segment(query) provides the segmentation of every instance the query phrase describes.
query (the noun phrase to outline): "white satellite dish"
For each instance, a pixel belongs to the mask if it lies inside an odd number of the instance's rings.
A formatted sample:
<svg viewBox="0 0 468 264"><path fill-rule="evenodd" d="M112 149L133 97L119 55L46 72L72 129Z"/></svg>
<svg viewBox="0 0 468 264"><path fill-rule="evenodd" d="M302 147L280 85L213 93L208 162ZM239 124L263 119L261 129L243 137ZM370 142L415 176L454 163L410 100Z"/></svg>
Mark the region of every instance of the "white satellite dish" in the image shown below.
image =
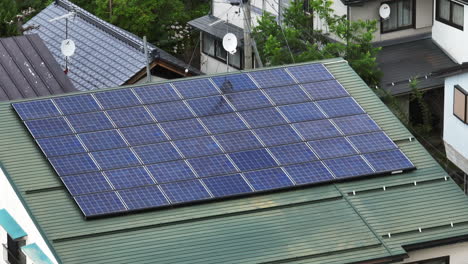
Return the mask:
<svg viewBox="0 0 468 264"><path fill-rule="evenodd" d="M76 48L74 41L70 39L66 39L62 41L61 47L61 51L64 56L68 57L72 56L75 52Z"/></svg>
<svg viewBox="0 0 468 264"><path fill-rule="evenodd" d="M223 38L223 43L222 41L223 47L224 49L231 54L233 54L236 52L237 44L237 37L232 33L227 33Z"/></svg>
<svg viewBox="0 0 468 264"><path fill-rule="evenodd" d="M388 19L391 13L391 9L389 5L385 3L381 5L379 9L379 14L382 19Z"/></svg>

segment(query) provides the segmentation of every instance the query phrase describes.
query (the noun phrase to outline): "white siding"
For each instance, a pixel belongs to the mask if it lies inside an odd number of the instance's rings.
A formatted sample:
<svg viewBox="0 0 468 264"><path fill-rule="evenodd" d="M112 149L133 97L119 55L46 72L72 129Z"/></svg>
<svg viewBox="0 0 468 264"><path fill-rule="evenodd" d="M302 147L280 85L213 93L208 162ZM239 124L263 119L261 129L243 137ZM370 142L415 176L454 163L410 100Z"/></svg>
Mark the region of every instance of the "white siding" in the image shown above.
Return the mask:
<svg viewBox="0 0 468 264"><path fill-rule="evenodd" d="M229 72L233 72L238 71L238 70L230 66L227 66L226 63L220 61L216 59L202 53L201 56L201 65L200 70L205 73L207 74L211 74L222 73L227 72L229 67Z"/></svg>
<svg viewBox="0 0 468 264"><path fill-rule="evenodd" d="M6 209L9 213L17 222L23 229L27 234L27 239L26 244L35 243L39 246L42 250L53 262L53 263L57 263L52 253L48 247L45 241L40 234L26 210L23 206L16 194L13 188L10 184L3 171L0 169L0 209ZM0 251L0 254L4 252Z"/></svg>
<svg viewBox="0 0 468 264"><path fill-rule="evenodd" d="M433 40L453 59L458 63L468 62L468 51L467 47L468 39L468 6L464 6L464 31L438 21L434 20L432 35ZM435 12L434 15L435 18Z"/></svg>
<svg viewBox="0 0 468 264"><path fill-rule="evenodd" d="M409 257L402 262L398 262L398 264L408 263L418 261L436 258L448 256L450 257L450 264L468 264L468 242L462 242L464 243L459 243L442 246L412 251L408 253Z"/></svg>
<svg viewBox="0 0 468 264"><path fill-rule="evenodd" d="M458 84L459 85L466 90L468 87L468 73L465 73L450 77L445 78L444 108L444 124L443 139L446 143L451 145L453 149L466 159L468 159L468 125L459 120L453 113L453 104L454 86ZM467 166L468 164L458 164L454 157L448 157L461 168Z"/></svg>

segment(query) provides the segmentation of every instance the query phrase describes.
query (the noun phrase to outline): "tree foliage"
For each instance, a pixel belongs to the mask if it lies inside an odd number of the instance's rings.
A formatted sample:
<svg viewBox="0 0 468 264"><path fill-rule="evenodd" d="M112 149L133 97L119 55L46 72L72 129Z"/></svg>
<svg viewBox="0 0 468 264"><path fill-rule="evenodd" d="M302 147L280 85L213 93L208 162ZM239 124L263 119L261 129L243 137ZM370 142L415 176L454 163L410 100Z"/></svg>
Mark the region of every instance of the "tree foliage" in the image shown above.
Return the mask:
<svg viewBox="0 0 468 264"><path fill-rule="evenodd" d="M381 74L377 67L376 56L380 49L373 46L371 42L376 29L377 21L350 21L344 16L336 16L331 8L332 0L309 0L309 12L304 12L304 1L295 0L291 2L290 7L284 10L284 19L280 28L274 15L265 13L258 22L258 26L254 28L253 32L262 61L267 65L277 65L315 60L338 57L342 57L346 59L357 73L370 85L378 85ZM323 21L327 30L320 30L315 24L319 21Z"/></svg>
<svg viewBox="0 0 468 264"><path fill-rule="evenodd" d="M39 9L39 11L53 0L0 0L0 37L7 37L19 35L23 32L18 29L25 21L33 16ZM24 16L18 19L17 15ZM35 10L34 12L30 12L29 10ZM18 24L19 21L22 24Z"/></svg>

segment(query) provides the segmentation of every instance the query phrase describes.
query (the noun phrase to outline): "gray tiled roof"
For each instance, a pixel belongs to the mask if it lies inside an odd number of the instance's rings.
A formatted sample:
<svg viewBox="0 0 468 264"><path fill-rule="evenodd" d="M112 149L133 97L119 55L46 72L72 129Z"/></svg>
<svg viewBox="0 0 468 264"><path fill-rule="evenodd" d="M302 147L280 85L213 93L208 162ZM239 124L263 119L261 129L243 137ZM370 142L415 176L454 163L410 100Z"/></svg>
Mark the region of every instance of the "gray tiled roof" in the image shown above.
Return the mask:
<svg viewBox="0 0 468 264"><path fill-rule="evenodd" d="M416 77L430 76L433 72L457 65L436 45L433 42L431 38L424 39L383 47L377 58L379 66L383 73L380 86L385 89L393 95L404 94L410 92L409 79ZM443 86L443 78L421 78L418 84L418 88L423 89L435 88Z"/></svg>
<svg viewBox="0 0 468 264"><path fill-rule="evenodd" d="M73 85L62 70L39 36L35 34L30 35L7 38L0 38L0 101L5 101L23 98L30 98L76 91Z"/></svg>
<svg viewBox="0 0 468 264"><path fill-rule="evenodd" d="M218 18L211 15L207 15L202 17L197 18L188 22L188 24L197 29L201 31L222 39L227 32L230 32L236 35L237 39L239 40L238 44L239 46L243 38L243 29L234 25L230 23L226 23L226 22Z"/></svg>
<svg viewBox="0 0 468 264"><path fill-rule="evenodd" d="M65 19L49 22L50 19L66 14L71 10L77 11L77 16L68 22L69 38L74 40L77 48L75 54L71 57L69 77L79 90L90 90L98 88L119 86L123 84L145 67L146 62L142 48L142 39L99 18L66 0L60 0L51 4L30 20L25 26L33 24L41 27L30 32L39 34L44 41L56 59L62 65L66 64L63 56L60 51L60 45L65 36ZM148 45L154 61L159 59L183 70L187 64L153 45ZM199 70L189 67L190 72L197 75Z"/></svg>

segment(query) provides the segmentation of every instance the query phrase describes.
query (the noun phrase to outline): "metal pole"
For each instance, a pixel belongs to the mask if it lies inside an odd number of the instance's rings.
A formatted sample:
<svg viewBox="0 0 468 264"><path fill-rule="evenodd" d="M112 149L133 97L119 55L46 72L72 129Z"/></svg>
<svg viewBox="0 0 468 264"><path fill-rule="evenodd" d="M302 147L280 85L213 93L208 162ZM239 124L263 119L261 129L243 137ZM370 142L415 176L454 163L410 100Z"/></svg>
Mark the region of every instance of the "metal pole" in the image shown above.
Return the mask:
<svg viewBox="0 0 468 264"><path fill-rule="evenodd" d="M278 0L278 22L281 27L282 25L282 19L283 21L282 15L283 17L282 10L282 0Z"/></svg>
<svg viewBox="0 0 468 264"><path fill-rule="evenodd" d="M65 56L65 74L68 74L68 58L69 57ZM68 17L65 19L66 21L65 39L68 39Z"/></svg>
<svg viewBox="0 0 468 264"><path fill-rule="evenodd" d="M147 40L146 36L143 36L144 53L146 58L146 63L147 81L145 82L151 82L150 62L149 59L149 58L147 46Z"/></svg>
<svg viewBox="0 0 468 264"><path fill-rule="evenodd" d="M251 22L251 10L250 1L248 0L244 0L242 1L241 1L244 12L244 69L251 69L252 67L252 51L251 34L250 30Z"/></svg>

